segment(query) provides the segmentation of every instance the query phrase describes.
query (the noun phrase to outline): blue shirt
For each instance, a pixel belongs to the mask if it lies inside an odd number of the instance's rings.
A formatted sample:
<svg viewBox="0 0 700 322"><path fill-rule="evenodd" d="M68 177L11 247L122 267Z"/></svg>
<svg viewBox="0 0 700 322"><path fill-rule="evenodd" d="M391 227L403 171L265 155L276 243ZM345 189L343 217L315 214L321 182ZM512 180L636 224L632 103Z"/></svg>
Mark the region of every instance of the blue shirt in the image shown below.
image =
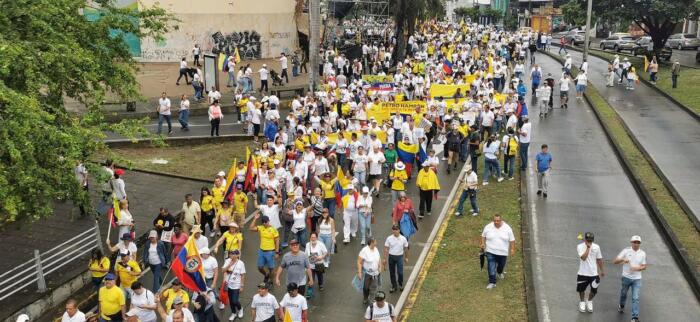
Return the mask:
<svg viewBox="0 0 700 322"><path fill-rule="evenodd" d="M550 153L546 153L541 152L536 155L537 166L537 169L539 173L545 172L546 171L550 169L550 164L552 161L552 157Z"/></svg>

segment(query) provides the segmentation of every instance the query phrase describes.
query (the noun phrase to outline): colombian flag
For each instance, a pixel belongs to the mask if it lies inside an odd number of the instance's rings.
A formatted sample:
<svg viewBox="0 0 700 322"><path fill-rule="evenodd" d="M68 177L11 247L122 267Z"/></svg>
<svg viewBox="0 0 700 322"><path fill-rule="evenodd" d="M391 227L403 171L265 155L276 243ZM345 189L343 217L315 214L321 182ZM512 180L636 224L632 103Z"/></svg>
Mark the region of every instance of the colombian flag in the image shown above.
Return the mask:
<svg viewBox="0 0 700 322"><path fill-rule="evenodd" d="M419 151L416 156L419 165L422 166L422 165L427 159L427 154L423 148L423 146L419 144Z"/></svg>
<svg viewBox="0 0 700 322"><path fill-rule="evenodd" d="M443 62L443 71L447 74L452 74L453 72L453 68L452 70L453 65L451 61L448 59L444 59Z"/></svg>
<svg viewBox="0 0 700 322"><path fill-rule="evenodd" d="M416 158L416 155L419 151L419 144L408 144L403 142L399 142L397 148L397 154L399 159L405 164L406 168L406 172L410 175L413 163Z"/></svg>
<svg viewBox="0 0 700 322"><path fill-rule="evenodd" d="M184 286L191 291L206 291L207 287L201 258L194 242L194 238L190 236L187 242L173 261L171 269Z"/></svg>
<svg viewBox="0 0 700 322"><path fill-rule="evenodd" d="M235 192L235 186L234 181L236 173L237 162L235 158L233 162L233 163L228 172L227 177L227 186L225 190L224 199L229 201L230 203L231 201Z"/></svg>
<svg viewBox="0 0 700 322"><path fill-rule="evenodd" d="M341 168L339 166L337 172L335 191L336 197L336 204L339 208L342 204L344 208L347 204L347 200L348 190L346 189L347 185L351 184L351 181L347 178L345 176Z"/></svg>
<svg viewBox="0 0 700 322"><path fill-rule="evenodd" d="M117 227L117 223L120 219L121 218L120 211L119 202L116 197L113 196L113 202L112 209L111 207L108 211L108 215L109 221L111 223L112 227Z"/></svg>
<svg viewBox="0 0 700 322"><path fill-rule="evenodd" d="M250 192L254 192L255 190L254 171L254 158L251 154L248 157L247 169L246 170L244 185L244 191Z"/></svg>

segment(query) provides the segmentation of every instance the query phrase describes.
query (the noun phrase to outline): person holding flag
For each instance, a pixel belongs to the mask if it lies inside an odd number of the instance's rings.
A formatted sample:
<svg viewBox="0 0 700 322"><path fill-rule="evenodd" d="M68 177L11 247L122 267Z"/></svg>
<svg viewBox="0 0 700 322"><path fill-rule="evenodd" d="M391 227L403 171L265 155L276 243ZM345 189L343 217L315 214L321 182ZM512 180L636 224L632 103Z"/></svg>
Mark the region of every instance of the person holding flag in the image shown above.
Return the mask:
<svg viewBox="0 0 700 322"><path fill-rule="evenodd" d="M287 286L287 292L284 296L280 304L284 313L284 318L283 322L301 322L308 321L308 305L305 297L299 295L299 286L295 283L289 283Z"/></svg>
<svg viewBox="0 0 700 322"><path fill-rule="evenodd" d="M198 292L207 290L207 286L204 269L203 260L196 246L194 237L190 236L183 247L174 258L170 269L182 284L184 286L191 291L195 291Z"/></svg>

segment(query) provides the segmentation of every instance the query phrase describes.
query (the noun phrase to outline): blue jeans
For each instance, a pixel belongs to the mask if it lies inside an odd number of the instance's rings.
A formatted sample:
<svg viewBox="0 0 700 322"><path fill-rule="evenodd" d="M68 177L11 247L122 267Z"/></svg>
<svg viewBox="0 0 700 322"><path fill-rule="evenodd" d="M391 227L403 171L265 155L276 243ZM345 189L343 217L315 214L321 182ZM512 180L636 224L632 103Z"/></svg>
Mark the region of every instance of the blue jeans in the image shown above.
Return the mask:
<svg viewBox="0 0 700 322"><path fill-rule="evenodd" d="M298 241L299 245L301 245L302 248L305 247L306 243L306 237L307 229L303 229L292 234L294 234L294 238Z"/></svg>
<svg viewBox="0 0 700 322"><path fill-rule="evenodd" d="M359 234L361 239L363 243L365 242L367 238L372 236L371 223L372 214L368 213L364 213L360 212L358 216L359 220L359 224L360 230Z"/></svg>
<svg viewBox="0 0 700 322"><path fill-rule="evenodd" d="M357 179L359 187L362 187L366 185L366 171L355 171L354 173L354 177Z"/></svg>
<svg viewBox="0 0 700 322"><path fill-rule="evenodd" d="M506 155L505 157L504 155L504 165L503 170L505 173L506 171L509 178L512 178L514 174L515 158L515 156L510 156Z"/></svg>
<svg viewBox="0 0 700 322"><path fill-rule="evenodd" d="M161 134L163 122L165 119L167 122L168 127L168 131L169 133L172 129L171 119L171 115L167 115L159 114L159 119L158 123L157 134Z"/></svg>
<svg viewBox="0 0 700 322"><path fill-rule="evenodd" d="M467 158L468 148L469 150L468 142L469 141L465 139L460 145L459 158L460 161L462 162L466 162Z"/></svg>
<svg viewBox="0 0 700 322"><path fill-rule="evenodd" d="M507 256L496 255L489 252L485 253L487 259L488 271L488 279L489 283L496 284L496 274L502 274L507 260Z"/></svg>
<svg viewBox="0 0 700 322"><path fill-rule="evenodd" d="M519 152L521 160L521 170L526 170L528 165L528 152L529 142L527 143L520 142L519 145Z"/></svg>
<svg viewBox="0 0 700 322"><path fill-rule="evenodd" d="M179 113L178 120L181 125L183 129L188 129L189 112L190 112L188 108L187 110L183 110L179 111Z"/></svg>
<svg viewBox="0 0 700 322"><path fill-rule="evenodd" d="M331 255L329 255L334 253L333 237L329 234L321 234L318 236L320 240L324 245L328 251L328 255L325 257L324 261L328 266L330 263L330 259Z"/></svg>
<svg viewBox="0 0 700 322"><path fill-rule="evenodd" d="M193 85L194 93L194 98L197 100L201 100L203 97L203 93L202 95L203 89L203 88L204 87L200 86Z"/></svg>
<svg viewBox="0 0 700 322"><path fill-rule="evenodd" d="M162 273L163 264L161 263L162 264L152 265L149 264L153 277L153 281L152 290L153 292L157 292L161 285L163 281Z"/></svg>
<svg viewBox="0 0 700 322"><path fill-rule="evenodd" d="M228 73L228 79L227 86L230 87L236 85L235 75L235 71L231 70L229 70Z"/></svg>
<svg viewBox="0 0 700 322"><path fill-rule="evenodd" d="M332 218L334 218L335 212L336 203L336 199L332 198L325 198L323 201L323 207L328 209L329 215Z"/></svg>
<svg viewBox="0 0 700 322"><path fill-rule="evenodd" d="M501 177L500 164L498 160L499 159L495 159L485 158L485 164L484 171L483 182L488 182L491 172L493 171L499 179ZM491 169L494 168L496 169Z"/></svg>
<svg viewBox="0 0 700 322"><path fill-rule="evenodd" d="M390 279L393 289L397 289L397 283L399 287L403 287L403 275L404 255L389 255L388 264L389 265Z"/></svg>
<svg viewBox="0 0 700 322"><path fill-rule="evenodd" d="M458 205L457 212L461 214L463 210L463 205L467 198L468 197L469 197L472 209L472 212L476 213L480 212L479 211L477 203L477 190L475 189L464 189L460 197Z"/></svg>
<svg viewBox="0 0 700 322"><path fill-rule="evenodd" d="M227 288L229 300L229 303L232 313L236 313L242 309L242 306L240 302L240 289L233 289Z"/></svg>
<svg viewBox="0 0 700 322"><path fill-rule="evenodd" d="M625 305L628 292L629 288L633 289L632 290L632 311L631 313L633 318L638 317L639 315L639 295L642 284L640 279L630 279L622 276L621 281L621 287L619 304L623 306Z"/></svg>

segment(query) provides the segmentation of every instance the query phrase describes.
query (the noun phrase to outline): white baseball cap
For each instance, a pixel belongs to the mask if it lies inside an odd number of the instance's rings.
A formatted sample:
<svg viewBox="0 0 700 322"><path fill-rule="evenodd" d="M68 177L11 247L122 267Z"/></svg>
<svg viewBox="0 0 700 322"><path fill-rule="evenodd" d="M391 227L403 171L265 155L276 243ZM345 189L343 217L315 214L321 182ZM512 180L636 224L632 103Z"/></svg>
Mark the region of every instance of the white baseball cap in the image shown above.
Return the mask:
<svg viewBox="0 0 700 322"><path fill-rule="evenodd" d="M369 193L369 188L366 186L365 185L362 189L362 193Z"/></svg>
<svg viewBox="0 0 700 322"><path fill-rule="evenodd" d="M22 314L18 316L16 322L26 322L30 321L30 319L28 315L26 314Z"/></svg>
<svg viewBox="0 0 700 322"><path fill-rule="evenodd" d="M639 235L635 235L631 237L630 242L640 242L641 244L641 237Z"/></svg>

